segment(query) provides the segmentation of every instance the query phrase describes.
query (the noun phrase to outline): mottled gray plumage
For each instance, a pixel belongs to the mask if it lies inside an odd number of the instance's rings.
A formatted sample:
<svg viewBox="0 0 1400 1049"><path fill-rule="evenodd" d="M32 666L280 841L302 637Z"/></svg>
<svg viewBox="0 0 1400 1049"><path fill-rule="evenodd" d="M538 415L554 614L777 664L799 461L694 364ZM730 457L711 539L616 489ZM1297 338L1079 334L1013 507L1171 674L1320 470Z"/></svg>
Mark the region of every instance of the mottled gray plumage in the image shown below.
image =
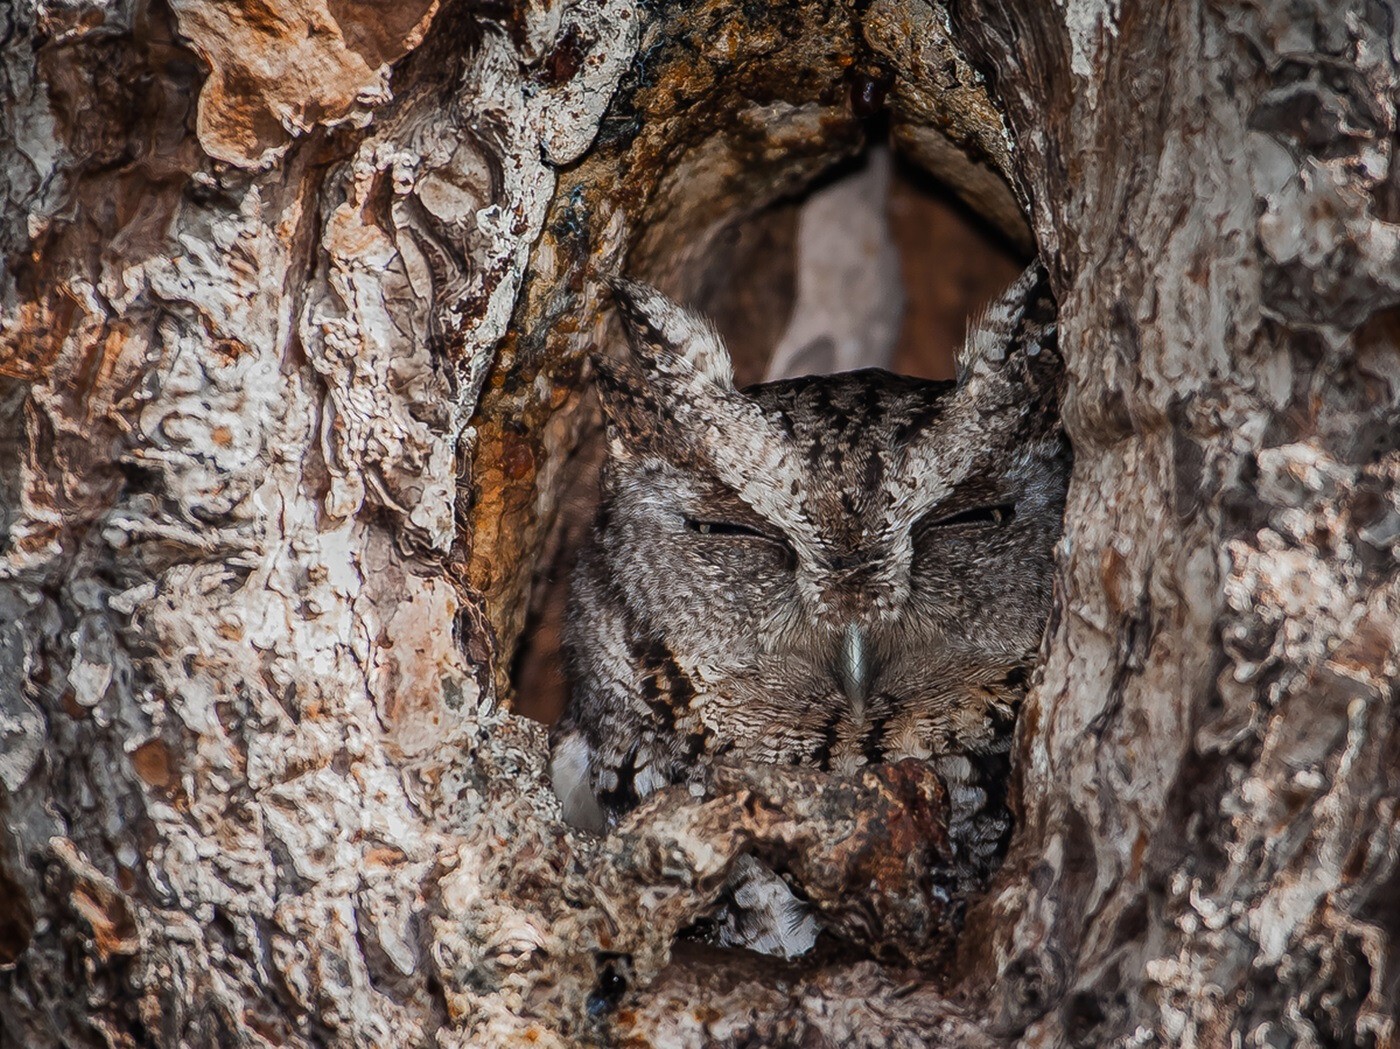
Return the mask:
<svg viewBox="0 0 1400 1049"><path fill-rule="evenodd" d="M1052 551L1060 530L1069 459L1058 421L1059 366L1051 304L1042 271L1033 266L988 312L971 335L954 384L915 380L875 370L784 380L736 391L726 350L707 323L645 286L619 280L614 291L627 328L631 353L598 362L609 444L599 516L574 578L568 636L574 694L554 734L553 779L570 822L597 830L663 784L680 782L715 758L844 769L911 756L929 760L949 787L960 891L975 890L995 863L1010 823L1003 801L1010 730L1051 600ZM722 940L789 954L809 943L814 929L791 898L777 901L760 865L750 864L737 884ZM763 899L773 914L745 914L746 902Z"/></svg>

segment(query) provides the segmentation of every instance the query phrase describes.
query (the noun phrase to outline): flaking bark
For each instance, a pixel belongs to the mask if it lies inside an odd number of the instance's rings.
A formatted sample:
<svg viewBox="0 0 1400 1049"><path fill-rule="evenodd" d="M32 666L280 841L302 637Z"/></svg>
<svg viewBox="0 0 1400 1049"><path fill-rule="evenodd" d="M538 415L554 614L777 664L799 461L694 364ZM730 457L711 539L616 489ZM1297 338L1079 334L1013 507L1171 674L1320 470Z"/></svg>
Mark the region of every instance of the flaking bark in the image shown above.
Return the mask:
<svg viewBox="0 0 1400 1049"><path fill-rule="evenodd" d="M715 1045L1080 1046L1395 1045L1400 975L1400 703L1400 170L1395 157L1400 11L1380 0L1256 4L987 0L637 6L626 1L373 5L25 1L0 10L0 1038L0 1045ZM1059 297L1075 473L1042 672L1019 724L1013 851L948 960L932 948L916 869L854 902L877 958L827 953L787 970L673 941L745 849L784 865L841 924L851 872L889 851L918 866L876 789L844 825L820 804L843 786L774 772L656 801L607 842L566 833L543 776L544 730L504 709L532 576L588 419L586 352L607 333L596 274L625 268L685 300L708 294L726 231L860 149L884 94L894 145L950 183L1017 244L1038 243ZM813 860L814 827L873 850ZM936 809L912 805L924 846L937 838Z"/></svg>

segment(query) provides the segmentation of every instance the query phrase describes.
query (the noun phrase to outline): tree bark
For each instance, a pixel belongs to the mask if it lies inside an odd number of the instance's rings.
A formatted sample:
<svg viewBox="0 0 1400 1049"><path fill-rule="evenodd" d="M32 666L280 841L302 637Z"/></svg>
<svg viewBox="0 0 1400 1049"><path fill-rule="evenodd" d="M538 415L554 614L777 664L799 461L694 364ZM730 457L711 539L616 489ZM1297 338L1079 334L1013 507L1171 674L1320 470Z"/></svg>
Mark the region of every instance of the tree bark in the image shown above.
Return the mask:
<svg viewBox="0 0 1400 1049"><path fill-rule="evenodd" d="M0 12L0 592L0 1046L369 1045L1394 1046L1400 1039L1400 164L1395 160L1400 11L1384 0L1034 2L1015 0L634 4L626 0L233 5L204 0L25 0ZM1018 724L1011 856L956 942L909 896L937 847L937 785L898 765L847 781L729 769L702 794L659 797L603 842L566 832L543 774L543 727L510 713L510 669L537 567L591 424L585 355L609 336L598 276L622 268L692 302L714 295L731 230L860 150L882 105L894 146L948 183L1013 243L1039 248L1058 296L1075 467L1042 666ZM744 853L782 859L826 913L874 915L869 941L784 968L677 942ZM820 842L849 836L869 849L821 852Z"/></svg>

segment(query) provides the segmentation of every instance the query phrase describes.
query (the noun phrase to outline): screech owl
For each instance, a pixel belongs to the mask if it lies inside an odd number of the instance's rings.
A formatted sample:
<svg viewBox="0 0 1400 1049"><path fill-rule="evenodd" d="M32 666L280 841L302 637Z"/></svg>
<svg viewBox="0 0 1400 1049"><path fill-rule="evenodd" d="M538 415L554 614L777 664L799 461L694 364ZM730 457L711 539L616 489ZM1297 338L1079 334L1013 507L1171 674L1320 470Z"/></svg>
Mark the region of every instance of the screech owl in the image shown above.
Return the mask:
<svg viewBox="0 0 1400 1049"><path fill-rule="evenodd" d="M924 381L874 370L782 380L735 390L728 352L708 323L644 285L620 280L612 284L631 348L622 359L599 358L597 379L607 423L608 448L598 515L573 579L567 638L573 693L552 735L552 776L568 821L600 831L641 798L718 758L838 769L909 757L929 760L948 788L959 891L977 890L999 857L1011 823L1005 804L1010 732L1051 602L1053 549L1060 533L1070 455L1057 418L1061 374L1050 295L1043 271L1034 265L974 324L953 382ZM770 916L731 922L720 940L789 956L809 945L816 930L778 880L754 860L731 883L734 908Z"/></svg>

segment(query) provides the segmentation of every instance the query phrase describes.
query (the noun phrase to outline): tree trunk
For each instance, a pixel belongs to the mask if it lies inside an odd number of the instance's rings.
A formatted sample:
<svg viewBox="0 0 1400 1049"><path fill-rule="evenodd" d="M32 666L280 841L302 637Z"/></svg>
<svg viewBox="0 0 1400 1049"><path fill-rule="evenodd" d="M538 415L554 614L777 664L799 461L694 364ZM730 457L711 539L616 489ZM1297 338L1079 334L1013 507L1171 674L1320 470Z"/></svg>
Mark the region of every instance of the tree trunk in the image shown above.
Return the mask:
<svg viewBox="0 0 1400 1049"><path fill-rule="evenodd" d="M666 4L608 0L218 3L213 0L21 0L0 13L0 726L0 1046L365 1045L1396 1046L1400 1036L1400 163L1396 159L1400 11L1389 1L997 0ZM939 914L910 925L913 873L875 885L864 865L937 837L932 774L898 765L834 784L816 774L724 771L701 797L662 795L601 843L565 831L543 775L543 726L510 713L512 659L589 441L586 353L609 335L599 275L625 269L688 301L790 306L792 280L758 266L746 298L723 282L741 254L728 230L763 217L886 125L897 150L947 183L1014 246L1039 248L1058 296L1075 467L1043 664L1018 726L1012 854L955 945ZM742 853L796 847L814 901L838 909L866 884L886 939L784 968L677 942ZM819 843L850 835L869 848L826 853ZM833 815L833 789L861 803Z"/></svg>

